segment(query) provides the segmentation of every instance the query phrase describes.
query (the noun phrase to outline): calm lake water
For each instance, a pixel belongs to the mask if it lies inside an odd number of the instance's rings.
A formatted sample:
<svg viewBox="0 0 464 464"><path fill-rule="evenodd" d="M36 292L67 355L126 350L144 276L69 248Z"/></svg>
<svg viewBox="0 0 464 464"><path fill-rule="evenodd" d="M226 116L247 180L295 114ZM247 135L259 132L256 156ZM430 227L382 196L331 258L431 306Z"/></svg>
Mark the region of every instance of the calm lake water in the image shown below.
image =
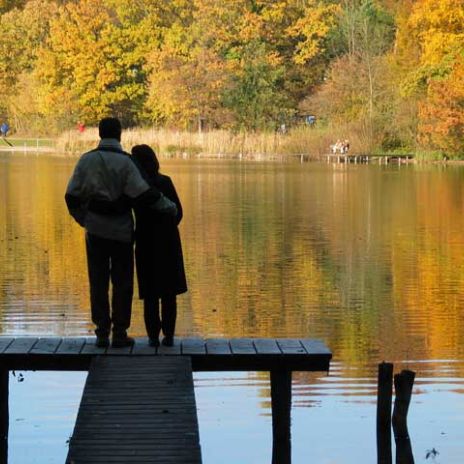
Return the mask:
<svg viewBox="0 0 464 464"><path fill-rule="evenodd" d="M262 163L231 161L161 160L162 170L173 178L186 213L181 226L189 292L179 298L178 335L213 337L313 337L323 339L335 354L330 374L295 374L293 382L292 440L293 464L355 464L376 462L375 417L377 363L385 360L395 363L395 372L407 368L417 371L409 420L415 463L463 463L464 454L464 168L449 166L401 166ZM91 335L83 232L68 216L63 199L65 187L76 160L0 153L0 335ZM270 392L267 374L206 373L194 375L204 464L269 464L271 452ZM43 373L23 372L11 377L10 464L63 463L86 376L81 373ZM141 304L134 301L132 335L144 335ZM434 447L439 453L434 460L425 454Z"/></svg>

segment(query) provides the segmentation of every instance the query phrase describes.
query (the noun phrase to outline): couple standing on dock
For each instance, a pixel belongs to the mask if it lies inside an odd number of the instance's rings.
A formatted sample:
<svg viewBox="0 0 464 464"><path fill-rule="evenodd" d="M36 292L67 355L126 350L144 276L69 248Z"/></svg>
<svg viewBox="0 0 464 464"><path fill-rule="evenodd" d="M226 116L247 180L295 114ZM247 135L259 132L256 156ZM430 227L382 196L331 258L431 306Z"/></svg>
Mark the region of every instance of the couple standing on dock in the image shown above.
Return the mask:
<svg viewBox="0 0 464 464"><path fill-rule="evenodd" d="M99 124L100 143L97 148L82 155L75 168L67 188L65 198L70 214L86 231L86 246L92 320L96 327L96 346L109 347L111 333L113 347L132 346L135 340L127 335L131 319L134 271L134 258L133 245L135 236L135 253L139 295L144 302L144 318L150 346L159 346L159 336L161 329L164 336L162 343L167 346L173 346L177 310L176 295L187 291L180 237L177 227L182 218L182 207L171 179L159 173L159 164L155 152L147 145L133 146L131 155L123 151L120 143L122 130L120 121L115 118L103 118ZM110 278L112 285L112 297L110 306L109 293ZM136 219L135 234L132 210ZM161 299L161 318L159 305Z"/></svg>

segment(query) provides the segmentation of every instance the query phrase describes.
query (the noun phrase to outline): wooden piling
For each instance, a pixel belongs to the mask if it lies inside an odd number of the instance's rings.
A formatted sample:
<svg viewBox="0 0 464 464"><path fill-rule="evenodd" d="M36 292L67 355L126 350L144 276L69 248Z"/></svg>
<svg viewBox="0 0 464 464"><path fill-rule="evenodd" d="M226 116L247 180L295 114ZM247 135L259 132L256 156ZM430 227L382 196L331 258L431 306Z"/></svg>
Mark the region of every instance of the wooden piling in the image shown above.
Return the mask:
<svg viewBox="0 0 464 464"><path fill-rule="evenodd" d="M415 372L408 370L404 370L394 376L395 396L395 400L392 421L395 438L405 438L409 439L409 436L407 426L407 416L411 398L415 376Z"/></svg>
<svg viewBox="0 0 464 464"><path fill-rule="evenodd" d="M8 455L8 442L9 420L9 369L0 368L0 463L7 463Z"/></svg>
<svg viewBox="0 0 464 464"><path fill-rule="evenodd" d="M414 464L414 459L411 442L409 438L395 438L396 448L396 457L395 464Z"/></svg>
<svg viewBox="0 0 464 464"><path fill-rule="evenodd" d="M382 362L378 367L378 380L377 403L377 460L378 464L392 464L391 422L392 400L393 376L393 363Z"/></svg>
<svg viewBox="0 0 464 464"><path fill-rule="evenodd" d="M272 464L291 464L291 380L292 378L291 371L284 369L273 369L270 374L271 380L272 419L273 433L273 443Z"/></svg>
<svg viewBox="0 0 464 464"><path fill-rule="evenodd" d="M395 437L396 449L396 464L414 464L414 460L411 443L407 426L407 416L411 399L413 386L415 377L415 372L408 370L404 370L394 376L395 396L395 400L392 421L393 429Z"/></svg>

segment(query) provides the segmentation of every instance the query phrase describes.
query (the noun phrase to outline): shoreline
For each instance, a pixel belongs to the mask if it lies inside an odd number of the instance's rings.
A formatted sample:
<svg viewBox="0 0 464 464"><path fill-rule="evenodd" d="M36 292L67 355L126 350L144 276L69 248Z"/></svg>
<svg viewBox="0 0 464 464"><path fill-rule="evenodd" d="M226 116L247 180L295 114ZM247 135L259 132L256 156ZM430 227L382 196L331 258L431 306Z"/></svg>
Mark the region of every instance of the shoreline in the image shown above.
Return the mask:
<svg viewBox="0 0 464 464"><path fill-rule="evenodd" d="M53 147L32 147L28 146L24 147L16 146L11 147L4 146L0 147L0 152L11 152L18 153L16 152L25 153L55 153L57 152L55 148Z"/></svg>
<svg viewBox="0 0 464 464"><path fill-rule="evenodd" d="M464 165L464 160L418 160L414 158L407 158L402 154L369 155L373 158L368 162L364 161L360 162L346 161L341 162L331 161L327 158L338 155L332 155L328 153L321 156L312 156L308 154L243 154L239 153L234 155L221 153L213 154L207 154L201 153L191 154L184 152L185 153L167 154L160 153L158 156L163 159L183 159L228 160L271 162L300 161L300 163L315 162L340 165L351 164L429 164L452 165ZM63 158L78 158L83 153L65 152L64 153L51 146L44 146L40 147L34 146L0 146L0 153L41 154L45 154ZM353 154L349 154L350 159L361 158L367 155ZM383 162L386 158L392 158L396 161Z"/></svg>

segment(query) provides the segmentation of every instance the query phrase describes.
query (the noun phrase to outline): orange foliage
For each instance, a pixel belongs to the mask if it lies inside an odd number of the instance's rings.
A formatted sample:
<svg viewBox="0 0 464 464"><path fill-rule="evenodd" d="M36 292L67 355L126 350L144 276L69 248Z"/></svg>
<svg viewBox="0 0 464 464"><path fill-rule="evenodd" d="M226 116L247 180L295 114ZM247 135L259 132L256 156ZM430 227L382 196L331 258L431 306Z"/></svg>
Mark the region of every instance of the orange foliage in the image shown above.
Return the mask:
<svg viewBox="0 0 464 464"><path fill-rule="evenodd" d="M451 73L446 79L431 81L429 85L427 99L421 104L419 113L420 117L419 134L420 142L428 147L442 151L451 155L459 155L464 153L464 59L462 56L454 65Z"/></svg>

